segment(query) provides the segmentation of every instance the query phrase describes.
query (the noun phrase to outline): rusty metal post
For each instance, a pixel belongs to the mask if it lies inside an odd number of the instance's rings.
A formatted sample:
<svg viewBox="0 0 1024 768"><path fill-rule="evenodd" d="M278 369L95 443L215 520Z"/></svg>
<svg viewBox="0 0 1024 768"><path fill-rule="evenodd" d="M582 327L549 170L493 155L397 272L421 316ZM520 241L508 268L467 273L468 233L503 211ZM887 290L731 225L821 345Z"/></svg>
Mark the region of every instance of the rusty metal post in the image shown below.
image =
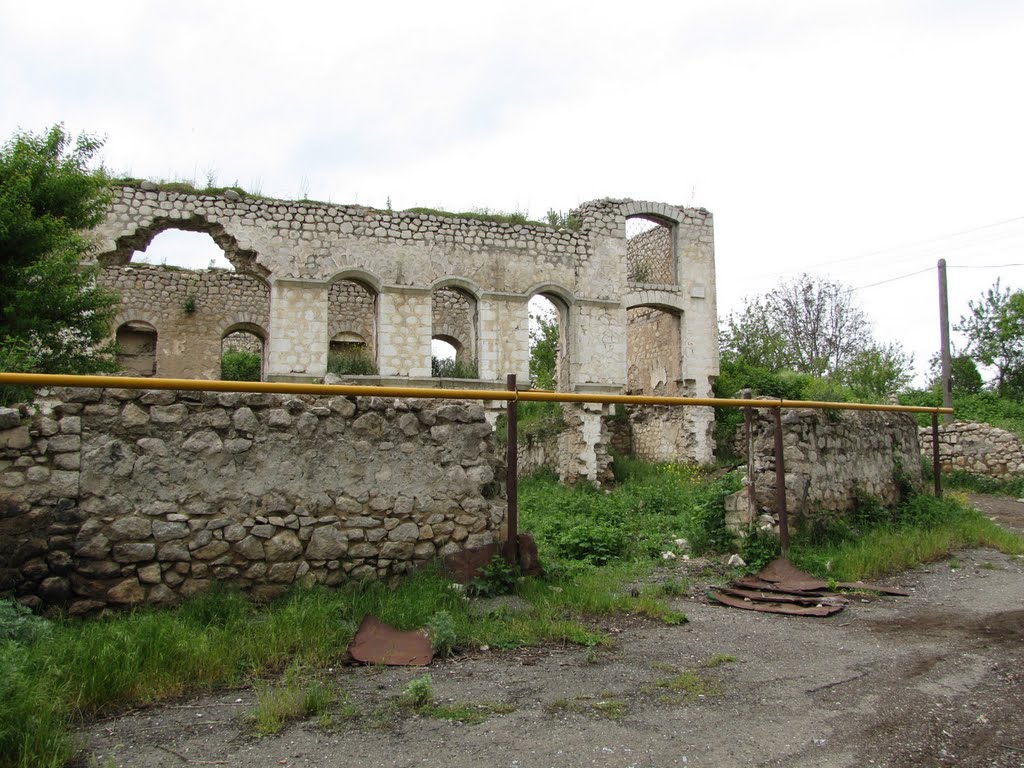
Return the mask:
<svg viewBox="0 0 1024 768"><path fill-rule="evenodd" d="M752 524L756 505L756 497L755 492L753 466L754 462L752 441L753 442L752 430L753 422L753 409L745 406L744 411L745 434L747 458L747 493L748 515ZM752 394L751 390L747 389L743 391L743 399L752 399Z"/></svg>
<svg viewBox="0 0 1024 768"><path fill-rule="evenodd" d="M781 412L781 404L774 408L774 450L776 481L776 506L779 519L779 531L781 547L781 554L783 558L788 558L789 548L789 535L786 502L785 472Z"/></svg>
<svg viewBox="0 0 1024 768"><path fill-rule="evenodd" d="M941 470L939 440L938 413L932 413L932 437L934 488L934 493L936 498L942 498Z"/></svg>
<svg viewBox="0 0 1024 768"><path fill-rule="evenodd" d="M518 417L517 409L518 399L507 400L506 449L506 484L507 512L506 519L507 537L504 548L504 556L507 563L515 564L519 563L518 538L518 477L517 427ZM516 374L508 374L506 387L509 392L516 392Z"/></svg>

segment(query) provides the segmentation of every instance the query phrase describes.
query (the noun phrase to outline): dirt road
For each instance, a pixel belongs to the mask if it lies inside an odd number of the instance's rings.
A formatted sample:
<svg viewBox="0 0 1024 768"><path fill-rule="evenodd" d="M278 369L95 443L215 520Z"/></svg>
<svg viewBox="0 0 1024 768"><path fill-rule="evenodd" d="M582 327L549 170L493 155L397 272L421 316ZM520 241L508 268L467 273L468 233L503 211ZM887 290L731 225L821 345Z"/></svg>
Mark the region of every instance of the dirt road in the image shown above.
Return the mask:
<svg viewBox="0 0 1024 768"><path fill-rule="evenodd" d="M547 766L1024 766L1024 559L975 550L889 580L914 592L909 598L864 598L828 620L764 615L710 605L699 594L673 601L691 620L681 627L668 627L625 617L607 627L618 638L615 649L597 654L578 648L491 652L433 665L429 670L438 702L504 709L475 726L407 714L393 705L403 687L424 670L339 667L331 675L348 704L336 706L334 723L326 727L312 720L292 725L277 736L256 739L243 720L256 698L251 690L233 691L152 708L90 725L81 732L88 758L100 766L428 766L529 768ZM985 513L1003 515L1002 523L1024 529L1024 504L1000 499Z"/></svg>

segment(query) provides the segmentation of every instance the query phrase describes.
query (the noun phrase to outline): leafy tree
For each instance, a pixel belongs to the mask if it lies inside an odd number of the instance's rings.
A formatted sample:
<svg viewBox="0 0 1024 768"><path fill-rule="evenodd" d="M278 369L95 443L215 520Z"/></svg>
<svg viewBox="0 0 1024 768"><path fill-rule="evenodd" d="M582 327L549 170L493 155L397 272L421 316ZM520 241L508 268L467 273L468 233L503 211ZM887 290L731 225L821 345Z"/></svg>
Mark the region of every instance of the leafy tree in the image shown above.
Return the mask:
<svg viewBox="0 0 1024 768"><path fill-rule="evenodd" d="M90 169L90 162L103 143L85 134L73 142L59 124L40 137L30 133L18 133L0 151L0 357L0 363L5 369L44 372L91 373L116 370L110 331L118 296L95 284L96 268L83 266L81 260L93 247L84 232L101 221L109 196L106 176L101 169Z"/></svg>
<svg viewBox="0 0 1024 768"><path fill-rule="evenodd" d="M960 354L951 356L950 366L951 386L953 394L976 394L982 390L984 382L976 364L969 355ZM938 388L941 393L941 358L939 354L934 354L930 360L930 369L932 386Z"/></svg>
<svg viewBox="0 0 1024 768"><path fill-rule="evenodd" d="M996 390L1000 396L1024 389L1024 292L1001 288L998 278L993 287L983 294L978 302L968 301L969 314L962 317L954 329L965 334L968 342L966 351L976 362L996 368Z"/></svg>
<svg viewBox="0 0 1024 768"><path fill-rule="evenodd" d="M911 373L912 357L905 352L899 344L892 343L883 345L873 344L855 353L843 372L841 378L844 384L849 387L857 398L869 400L882 398L903 389L909 385L913 377Z"/></svg>
<svg viewBox="0 0 1024 768"><path fill-rule="evenodd" d="M728 377L728 385L754 386L759 392L797 399L879 399L910 384L912 359L898 343L880 344L873 339L868 318L842 284L803 274L792 280L782 282L768 293L747 300L742 311L727 318L721 332L723 377ZM775 375L787 372L828 380L784 381ZM783 395L781 390L799 390L801 396Z"/></svg>
<svg viewBox="0 0 1024 768"><path fill-rule="evenodd" d="M531 314L529 373L532 387L543 389L557 389L557 368L559 333L558 318L546 313Z"/></svg>
<svg viewBox="0 0 1024 768"><path fill-rule="evenodd" d="M856 354L869 347L872 341L869 321L864 313L854 302L848 289L840 284L805 274L782 283L768 293L749 301L741 315L729 315L723 334L724 351L755 365L772 370L785 368L818 376L831 376L842 372Z"/></svg>

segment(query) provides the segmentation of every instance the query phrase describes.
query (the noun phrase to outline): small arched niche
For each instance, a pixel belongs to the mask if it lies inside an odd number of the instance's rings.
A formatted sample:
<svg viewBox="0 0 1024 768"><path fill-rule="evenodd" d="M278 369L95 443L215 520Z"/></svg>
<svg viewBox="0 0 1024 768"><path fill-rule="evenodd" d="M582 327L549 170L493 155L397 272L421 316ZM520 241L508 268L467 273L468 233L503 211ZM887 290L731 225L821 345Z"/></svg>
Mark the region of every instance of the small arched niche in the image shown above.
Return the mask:
<svg viewBox="0 0 1024 768"><path fill-rule="evenodd" d="M157 348L158 334L155 327L145 321L129 321L122 324L116 329L115 338L118 347L117 361L121 369L130 375L148 377L155 376L157 367Z"/></svg>
<svg viewBox="0 0 1024 768"><path fill-rule="evenodd" d="M223 335L221 341L221 380L259 381L263 379L265 341L266 335L263 330L254 326L243 325L230 327Z"/></svg>

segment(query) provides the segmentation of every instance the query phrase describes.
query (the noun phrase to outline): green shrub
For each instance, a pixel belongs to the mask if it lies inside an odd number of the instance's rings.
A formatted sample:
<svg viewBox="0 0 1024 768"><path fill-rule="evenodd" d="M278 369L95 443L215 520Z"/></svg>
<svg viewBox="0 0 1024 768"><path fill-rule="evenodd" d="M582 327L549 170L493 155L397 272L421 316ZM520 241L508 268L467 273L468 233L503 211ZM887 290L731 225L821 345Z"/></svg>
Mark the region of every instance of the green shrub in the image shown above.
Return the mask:
<svg viewBox="0 0 1024 768"><path fill-rule="evenodd" d="M229 350L223 353L221 361L221 379L228 381L261 381L262 358L260 354L244 350Z"/></svg>
<svg viewBox="0 0 1024 768"><path fill-rule="evenodd" d="M443 610L434 613L428 622L429 632L433 649L435 653L446 657L451 655L457 641L457 627L453 616L449 611Z"/></svg>
<svg viewBox="0 0 1024 768"><path fill-rule="evenodd" d="M3 599L0 603L0 642L9 640L24 644L31 644L48 635L51 630L51 623L45 619L34 615L30 609L11 600Z"/></svg>
<svg viewBox="0 0 1024 768"><path fill-rule="evenodd" d="M467 593L474 596L487 598L510 594L514 592L517 582L521 575L518 566L506 562L500 554L496 554L489 563L481 568L479 574L467 587Z"/></svg>
<svg viewBox="0 0 1024 768"><path fill-rule="evenodd" d="M445 358L431 357L431 376L437 378L452 378L475 379L479 378L478 367L476 361L472 359L459 360L452 358Z"/></svg>
<svg viewBox="0 0 1024 768"><path fill-rule="evenodd" d="M353 345L352 348L338 350L337 348L328 352L327 372L340 376L349 375L375 375L378 371L376 364L367 350L361 345Z"/></svg>
<svg viewBox="0 0 1024 768"><path fill-rule="evenodd" d="M598 521L580 521L564 530L556 536L553 543L558 554L562 557L595 565L602 565L625 554L628 541L625 531L609 523Z"/></svg>
<svg viewBox="0 0 1024 768"><path fill-rule="evenodd" d="M401 697L402 703L415 709L424 709L430 707L433 702L433 698L432 677L428 674L410 680L402 692Z"/></svg>

